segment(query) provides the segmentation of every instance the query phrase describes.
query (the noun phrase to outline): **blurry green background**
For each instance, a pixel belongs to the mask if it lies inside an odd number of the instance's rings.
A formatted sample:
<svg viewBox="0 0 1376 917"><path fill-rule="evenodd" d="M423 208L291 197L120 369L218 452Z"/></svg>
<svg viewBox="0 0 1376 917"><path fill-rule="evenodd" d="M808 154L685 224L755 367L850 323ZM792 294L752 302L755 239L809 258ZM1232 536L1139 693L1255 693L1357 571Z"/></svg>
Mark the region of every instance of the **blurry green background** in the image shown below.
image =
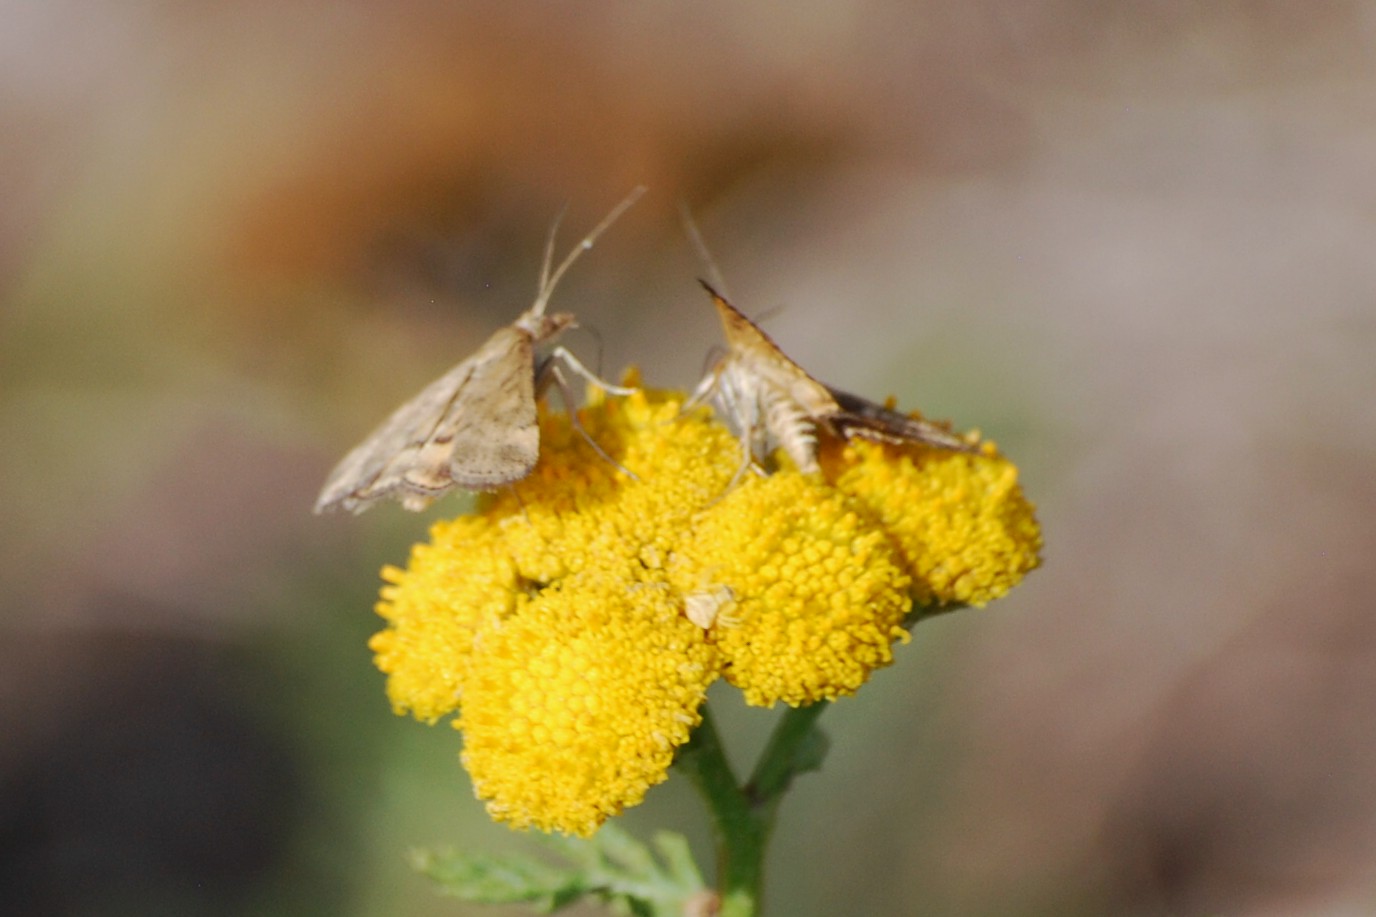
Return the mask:
<svg viewBox="0 0 1376 917"><path fill-rule="evenodd" d="M309 514L326 470L382 417L531 302L549 220L568 201L568 243L639 182L652 190L568 276L553 303L600 333L572 332L565 342L612 374L635 361L652 385L690 387L720 336L676 209L689 202L737 298L801 364L829 383L983 429L1019 463L1046 530L1046 566L995 606L923 623L893 667L824 717L835 747L824 772L803 779L783 810L767 886L773 915L1359 914L1376 912L1376 359L1376 12L1370 3L857 2L620 4L228 3L6 4L0 11L0 894L10 914L498 915L439 898L404 863L411 844L511 850L532 840L489 823L458 764L459 734L392 716L366 649L380 564L402 562L431 519L463 508L452 498L420 517L386 505L356 519ZM686 830L705 854L706 829L687 789L671 780L625 821ZM731 744L752 753L774 718L720 692Z"/></svg>

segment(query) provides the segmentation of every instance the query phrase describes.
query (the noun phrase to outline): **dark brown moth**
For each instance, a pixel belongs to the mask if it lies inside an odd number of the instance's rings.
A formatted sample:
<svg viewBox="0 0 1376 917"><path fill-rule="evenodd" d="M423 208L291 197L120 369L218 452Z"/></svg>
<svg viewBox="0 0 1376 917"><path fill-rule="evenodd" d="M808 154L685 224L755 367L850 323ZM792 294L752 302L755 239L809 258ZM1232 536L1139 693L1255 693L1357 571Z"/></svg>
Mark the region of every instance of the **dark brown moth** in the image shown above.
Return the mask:
<svg viewBox="0 0 1376 917"><path fill-rule="evenodd" d="M601 381L561 346L537 363L535 349L576 324L571 313L545 314L549 298L565 272L646 190L639 186L609 213L550 273L557 220L548 238L536 301L510 325L496 331L477 351L402 405L332 469L315 504L315 513L343 508L358 513L389 497L399 500L405 509L418 511L451 489L492 490L527 477L539 459L538 398L552 380L566 389L558 370L561 364L618 394L630 391Z"/></svg>
<svg viewBox="0 0 1376 917"><path fill-rule="evenodd" d="M805 473L817 471L817 430L846 439L858 438L887 443L920 443L940 448L971 453L980 452L980 446L928 421L911 418L897 411L831 387L813 378L778 347L771 338L705 281L700 281L712 298L721 319L727 343L727 353L713 367L694 393L693 400L713 398L740 433L744 453L742 469L766 453L769 439L781 447L799 469Z"/></svg>

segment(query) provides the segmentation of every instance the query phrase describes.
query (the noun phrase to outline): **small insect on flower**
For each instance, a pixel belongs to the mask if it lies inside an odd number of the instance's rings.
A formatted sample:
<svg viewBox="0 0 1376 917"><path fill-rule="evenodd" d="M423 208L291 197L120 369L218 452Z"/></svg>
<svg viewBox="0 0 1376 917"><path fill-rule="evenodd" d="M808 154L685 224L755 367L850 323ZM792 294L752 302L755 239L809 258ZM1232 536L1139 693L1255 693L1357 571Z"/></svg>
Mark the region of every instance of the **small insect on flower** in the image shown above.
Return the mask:
<svg viewBox="0 0 1376 917"><path fill-rule="evenodd" d="M981 447L935 424L909 417L897 411L828 386L814 378L782 352L772 339L705 281L700 281L712 298L722 322L727 342L727 353L709 372L692 396L697 402L713 396L740 434L744 455L739 477L753 460L764 455L770 438L782 448L802 473L817 472L817 428L837 437L893 443L916 442L940 448L966 452L979 452Z"/></svg>
<svg viewBox="0 0 1376 917"><path fill-rule="evenodd" d="M722 610L735 602L735 593L729 586L719 585L714 588L698 591L685 596L684 601L685 616L693 623L704 630L708 630L719 620L727 623L727 617L722 614Z"/></svg>
<svg viewBox="0 0 1376 917"><path fill-rule="evenodd" d="M545 314L548 300L560 279L582 252L589 250L601 234L646 191L639 186L619 204L550 272L557 220L549 233L535 302L510 325L499 330L474 353L400 407L331 471L315 505L315 513L342 508L358 513L387 497L398 499L407 510L418 511L454 487L488 491L527 477L540 456L537 400L552 380L558 383L568 405L572 398L558 367L560 363L615 394L628 394L631 390L606 383L584 367L570 352L559 346L537 363L534 349L576 324L570 313Z"/></svg>

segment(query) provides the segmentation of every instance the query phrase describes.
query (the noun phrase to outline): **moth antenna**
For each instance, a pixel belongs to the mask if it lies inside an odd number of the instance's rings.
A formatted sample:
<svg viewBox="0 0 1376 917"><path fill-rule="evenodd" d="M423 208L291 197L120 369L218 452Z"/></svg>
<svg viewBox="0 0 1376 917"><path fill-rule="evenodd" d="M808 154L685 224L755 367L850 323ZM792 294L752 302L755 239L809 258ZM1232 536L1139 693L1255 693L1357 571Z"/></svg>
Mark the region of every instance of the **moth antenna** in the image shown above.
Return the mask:
<svg viewBox="0 0 1376 917"><path fill-rule="evenodd" d="M732 299L719 267L706 245L686 200L680 199L679 204L680 216L686 234L708 275L713 286L724 294L723 298L728 300Z"/></svg>
<svg viewBox="0 0 1376 917"><path fill-rule="evenodd" d="M548 299L550 269L552 265L553 253L558 230L561 223L568 210L569 205L566 201L553 220L546 241L534 308L538 314L542 314Z"/></svg>
<svg viewBox="0 0 1376 917"><path fill-rule="evenodd" d="M766 309L749 317L751 321L758 325L763 325L767 323L774 317L783 313L787 310L787 306L783 304L777 304Z"/></svg>
<svg viewBox="0 0 1376 917"><path fill-rule="evenodd" d="M542 271L540 288L536 299L529 312L533 315L542 315L553 291L564 274L584 251L590 250L601 235L628 209L647 191L646 187L642 185L636 188L604 217L584 239L574 247L553 272L551 276L548 272L548 266L552 260L554 237L554 228L558 228L558 219L551 231L546 253L545 267Z"/></svg>

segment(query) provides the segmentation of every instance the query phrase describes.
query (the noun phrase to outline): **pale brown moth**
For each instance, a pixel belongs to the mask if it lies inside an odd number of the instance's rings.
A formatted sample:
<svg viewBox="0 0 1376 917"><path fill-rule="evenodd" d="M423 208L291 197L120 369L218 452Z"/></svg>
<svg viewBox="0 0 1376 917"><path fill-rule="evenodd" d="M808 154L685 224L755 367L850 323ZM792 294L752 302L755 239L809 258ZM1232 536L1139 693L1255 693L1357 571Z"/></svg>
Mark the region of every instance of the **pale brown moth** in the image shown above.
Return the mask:
<svg viewBox="0 0 1376 917"><path fill-rule="evenodd" d="M771 438L802 472L817 472L817 429L838 437L893 443L915 442L950 450L975 453L981 447L933 423L917 419L823 384L783 353L774 341L705 281L700 281L712 298L721 320L727 343L727 352L712 368L692 396L692 402L712 397L738 430L744 455L739 475L766 452Z"/></svg>
<svg viewBox="0 0 1376 917"><path fill-rule="evenodd" d="M385 498L396 498L408 510L418 511L451 489L491 490L525 478L536 465L540 451L536 401L551 381L559 382L567 403L571 399L558 367L560 363L614 393L627 394L629 390L603 382L560 346L537 364L535 349L576 324L570 313L545 314L549 298L565 272L646 190L639 186L609 213L550 273L557 221L551 229L545 251L537 295L533 304L508 326L497 331L477 351L401 406L331 471L316 502L315 513L343 508L359 514Z"/></svg>

